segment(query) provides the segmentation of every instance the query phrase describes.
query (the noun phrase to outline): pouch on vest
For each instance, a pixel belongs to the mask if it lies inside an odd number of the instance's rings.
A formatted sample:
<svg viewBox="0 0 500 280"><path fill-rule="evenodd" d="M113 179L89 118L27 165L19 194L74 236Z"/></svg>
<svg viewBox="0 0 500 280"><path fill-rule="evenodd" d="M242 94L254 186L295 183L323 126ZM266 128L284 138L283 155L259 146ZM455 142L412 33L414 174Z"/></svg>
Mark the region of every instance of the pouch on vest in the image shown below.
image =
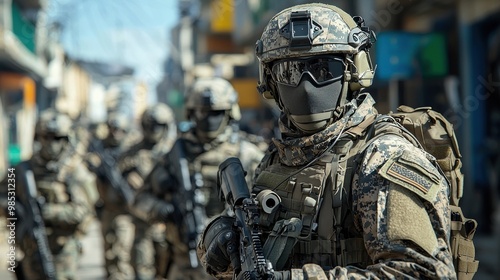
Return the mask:
<svg viewBox="0 0 500 280"><path fill-rule="evenodd" d="M302 223L301 219L297 218L290 218L292 219L278 221L274 226L272 231L264 244L263 249L264 254L273 265L274 269L278 270L282 270L289 258L291 252L295 245L302 230Z"/></svg>
<svg viewBox="0 0 500 280"><path fill-rule="evenodd" d="M475 249L473 239L477 226L477 222L472 219L468 219L464 217L460 207L450 205L451 219L451 243L454 264L457 275L457 279L462 280L467 280L472 279L474 275L477 271L479 262L475 258Z"/></svg>

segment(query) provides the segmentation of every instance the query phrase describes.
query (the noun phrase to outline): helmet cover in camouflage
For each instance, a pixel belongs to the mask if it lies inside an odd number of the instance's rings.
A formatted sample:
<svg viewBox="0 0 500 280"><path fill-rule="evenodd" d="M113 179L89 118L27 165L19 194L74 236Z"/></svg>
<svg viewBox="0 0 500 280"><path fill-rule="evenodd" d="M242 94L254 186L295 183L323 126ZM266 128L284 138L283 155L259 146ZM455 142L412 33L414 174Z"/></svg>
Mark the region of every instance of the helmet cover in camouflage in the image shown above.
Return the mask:
<svg viewBox="0 0 500 280"><path fill-rule="evenodd" d="M72 126L72 121L68 115L58 112L53 109L47 109L41 113L36 125L35 131L35 135L38 137L43 136L49 134L53 134L57 137L66 137L70 134Z"/></svg>
<svg viewBox="0 0 500 280"><path fill-rule="evenodd" d="M125 131L128 131L130 126L130 122L126 115L124 113L118 112L111 112L108 116L107 120L107 124L109 128L118 129Z"/></svg>
<svg viewBox="0 0 500 280"><path fill-rule="evenodd" d="M360 48L364 46L370 38L361 30L351 16L342 10L332 5L317 3L294 6L286 9L273 17L265 28L261 38L257 43L256 48L256 54L262 63L267 63L279 59L324 54L339 53L354 54L358 52ZM302 48L294 49L292 45L290 19L292 14L298 12L308 12L310 16L310 28L308 35L311 42L309 49Z"/></svg>
<svg viewBox="0 0 500 280"><path fill-rule="evenodd" d="M146 109L143 114L141 119L141 123L143 128L154 123L158 124L162 124L169 125L175 122L175 118L171 108L167 105L163 103L158 103L151 106Z"/></svg>
<svg viewBox="0 0 500 280"><path fill-rule="evenodd" d="M197 79L191 88L187 92L185 106L189 119L189 115L192 110L201 109L207 109L212 111L221 110L229 110L232 118L239 121L240 115L238 103L238 95L233 86L225 79L217 77L212 77L210 78L201 78Z"/></svg>

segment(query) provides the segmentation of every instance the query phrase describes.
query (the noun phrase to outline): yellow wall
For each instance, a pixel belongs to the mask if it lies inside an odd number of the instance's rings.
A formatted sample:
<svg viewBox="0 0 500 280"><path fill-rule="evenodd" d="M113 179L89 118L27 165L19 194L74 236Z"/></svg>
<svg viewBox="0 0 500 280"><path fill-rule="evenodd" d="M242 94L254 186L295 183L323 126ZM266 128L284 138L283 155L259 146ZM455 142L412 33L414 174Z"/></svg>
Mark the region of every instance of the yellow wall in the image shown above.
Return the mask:
<svg viewBox="0 0 500 280"><path fill-rule="evenodd" d="M233 0L212 0L210 9L211 13L211 28L212 32L221 33L225 33L232 32L233 28L233 23L234 5Z"/></svg>
<svg viewBox="0 0 500 280"><path fill-rule="evenodd" d="M231 83L239 95L239 106L242 108L257 108L261 106L261 97L256 89L257 85L257 79L253 78L244 78L242 79L231 79Z"/></svg>

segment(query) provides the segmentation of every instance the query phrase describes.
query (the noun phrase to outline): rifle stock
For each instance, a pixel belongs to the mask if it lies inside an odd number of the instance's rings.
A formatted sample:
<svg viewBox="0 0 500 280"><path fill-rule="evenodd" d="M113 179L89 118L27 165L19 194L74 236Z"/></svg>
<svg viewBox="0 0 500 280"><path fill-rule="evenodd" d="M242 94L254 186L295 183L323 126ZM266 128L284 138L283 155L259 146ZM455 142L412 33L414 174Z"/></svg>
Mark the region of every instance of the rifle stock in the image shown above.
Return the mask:
<svg viewBox="0 0 500 280"><path fill-rule="evenodd" d="M232 157L220 164L217 178L221 193L222 198L226 201L234 212L236 220L235 225L240 237L240 267L235 267L235 278L237 274L244 279L272 279L273 275L273 268L271 262L264 257L258 226L260 217L257 201L251 197L245 178L245 173L239 159Z"/></svg>
<svg viewBox="0 0 500 280"><path fill-rule="evenodd" d="M185 243L188 245L190 265L193 269L200 265L197 257L196 250L198 238L202 232L207 218L204 207L198 198L200 185L191 183L194 181L197 182L201 182L201 179L196 177L202 174L197 174L191 175L190 172L187 158L185 153L184 140L178 139L172 148L169 154L169 165L175 176L179 185L178 192L179 198L177 201L181 202L180 209L183 216L184 228L179 225L180 236L184 238Z"/></svg>

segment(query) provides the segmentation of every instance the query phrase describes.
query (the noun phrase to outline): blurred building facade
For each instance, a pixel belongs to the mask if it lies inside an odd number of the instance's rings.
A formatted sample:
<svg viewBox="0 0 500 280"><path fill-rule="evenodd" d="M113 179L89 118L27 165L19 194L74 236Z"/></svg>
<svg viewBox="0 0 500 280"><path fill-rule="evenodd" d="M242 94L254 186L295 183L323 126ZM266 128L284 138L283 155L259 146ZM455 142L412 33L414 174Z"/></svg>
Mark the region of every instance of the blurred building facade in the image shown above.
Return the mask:
<svg viewBox="0 0 500 280"><path fill-rule="evenodd" d="M2 0L0 4L0 128L2 132L0 136L0 180L11 163L15 163L30 156L32 148L32 140L34 133L34 125L36 118L36 105L37 93L43 90L42 82L46 72L46 64L38 48L44 34L37 32L37 28L43 19L37 16L45 7L45 1L29 0Z"/></svg>
<svg viewBox="0 0 500 280"><path fill-rule="evenodd" d="M92 78L86 69L77 61L72 60L65 52L59 43L59 33L60 27L55 23L49 23L47 16L48 0L1 0L0 5L0 128L2 132L0 136L0 179L8 167L29 158L33 151L33 143L34 129L38 113L47 108L52 107L66 113L75 119L80 118L86 111L89 101L88 99Z"/></svg>

